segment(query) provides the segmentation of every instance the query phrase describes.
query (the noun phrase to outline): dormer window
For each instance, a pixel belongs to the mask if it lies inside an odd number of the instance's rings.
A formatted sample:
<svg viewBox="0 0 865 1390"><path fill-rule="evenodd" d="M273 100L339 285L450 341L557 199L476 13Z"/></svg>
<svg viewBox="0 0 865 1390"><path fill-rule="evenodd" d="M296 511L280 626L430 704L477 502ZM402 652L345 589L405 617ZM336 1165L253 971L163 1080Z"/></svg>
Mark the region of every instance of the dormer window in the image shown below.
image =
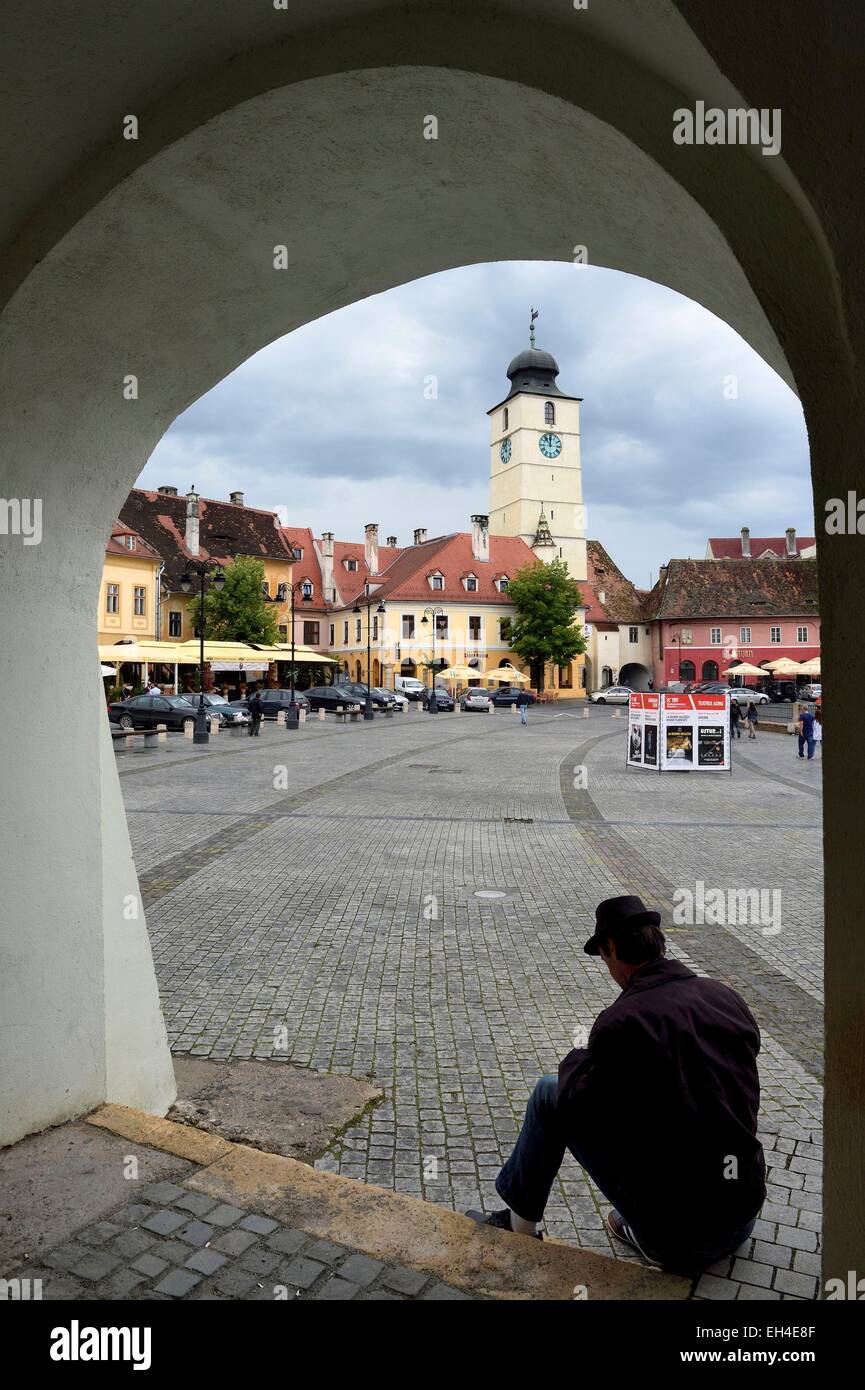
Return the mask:
<svg viewBox="0 0 865 1390"><path fill-rule="evenodd" d="M302 560L303 556L303 547L294 547L294 559L298 561Z"/></svg>
<svg viewBox="0 0 865 1390"><path fill-rule="evenodd" d="M467 592L477 592L478 588L478 581L476 576L472 574L465 576L464 585Z"/></svg>
<svg viewBox="0 0 865 1390"><path fill-rule="evenodd" d="M132 535L127 535L125 538L126 547L131 551L136 550L136 537Z"/></svg>
<svg viewBox="0 0 865 1390"><path fill-rule="evenodd" d="M346 569L350 572L355 572L358 566L356 558L349 558L344 561Z"/></svg>
<svg viewBox="0 0 865 1390"><path fill-rule="evenodd" d="M497 585L499 591L503 593L508 591L509 585L509 579L507 575L503 575L498 578Z"/></svg>
<svg viewBox="0 0 865 1390"><path fill-rule="evenodd" d="M443 590L444 586L444 580L443 575L439 572L430 574L428 577L430 586L433 590Z"/></svg>
<svg viewBox="0 0 865 1390"><path fill-rule="evenodd" d="M544 408L544 420L546 425L555 425L555 407L552 401L546 401Z"/></svg>
<svg viewBox="0 0 865 1390"><path fill-rule="evenodd" d="M301 593L303 598L307 600L311 599L313 595L313 587L312 582L308 579L303 579L301 587Z"/></svg>

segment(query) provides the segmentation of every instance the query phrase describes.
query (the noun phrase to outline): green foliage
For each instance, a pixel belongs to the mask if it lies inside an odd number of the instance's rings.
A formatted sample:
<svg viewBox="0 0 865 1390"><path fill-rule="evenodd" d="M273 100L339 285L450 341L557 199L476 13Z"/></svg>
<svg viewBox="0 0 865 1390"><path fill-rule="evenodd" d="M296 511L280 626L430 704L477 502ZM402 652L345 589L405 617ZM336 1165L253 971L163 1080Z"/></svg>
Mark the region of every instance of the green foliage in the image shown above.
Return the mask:
<svg viewBox="0 0 865 1390"><path fill-rule="evenodd" d="M574 622L575 611L582 605L582 595L576 582L569 576L567 563L557 557L551 564L528 564L522 567L509 583L508 594L516 610L510 633L509 644L512 650L531 666L538 677L535 683L540 685L544 665L548 663L566 667L575 656L586 650L586 640L581 626Z"/></svg>
<svg viewBox="0 0 865 1390"><path fill-rule="evenodd" d="M278 622L275 606L265 598L263 587L265 576L264 565L261 560L250 557L239 556L225 568L226 583L220 593L209 582L205 594L206 639L216 641L243 641L270 645L279 641ZM189 605L193 626L200 628L200 596Z"/></svg>

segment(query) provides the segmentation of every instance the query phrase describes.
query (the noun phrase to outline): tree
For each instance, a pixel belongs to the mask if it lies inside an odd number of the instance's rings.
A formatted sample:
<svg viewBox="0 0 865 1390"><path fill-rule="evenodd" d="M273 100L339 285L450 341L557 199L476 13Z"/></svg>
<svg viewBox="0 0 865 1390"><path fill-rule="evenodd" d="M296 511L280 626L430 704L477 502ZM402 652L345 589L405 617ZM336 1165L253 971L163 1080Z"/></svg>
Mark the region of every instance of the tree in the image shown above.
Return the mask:
<svg viewBox="0 0 865 1390"><path fill-rule="evenodd" d="M279 641L278 624L274 606L266 600L264 590L265 572L262 560L249 557L239 556L225 568L225 584L221 592L208 585L205 596L206 637L211 640L254 642L269 646ZM200 627L200 597L196 597L190 605L191 618L196 628Z"/></svg>
<svg viewBox="0 0 865 1390"><path fill-rule="evenodd" d="M543 690L544 668L547 662L566 667L574 657L586 650L586 640L581 626L573 621L575 613L582 603L582 596L576 581L569 576L567 563L558 557L549 564L537 563L524 565L511 580L507 591L517 613L511 625L509 646L531 666L533 683L539 691Z"/></svg>

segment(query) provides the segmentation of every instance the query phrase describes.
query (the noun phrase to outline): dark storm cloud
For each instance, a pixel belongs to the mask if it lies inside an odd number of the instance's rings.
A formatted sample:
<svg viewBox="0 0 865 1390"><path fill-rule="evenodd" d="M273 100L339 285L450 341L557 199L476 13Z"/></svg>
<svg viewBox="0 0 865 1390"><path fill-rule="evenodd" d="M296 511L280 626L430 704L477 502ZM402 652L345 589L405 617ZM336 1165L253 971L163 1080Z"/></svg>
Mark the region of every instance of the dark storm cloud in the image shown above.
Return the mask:
<svg viewBox="0 0 865 1390"><path fill-rule="evenodd" d="M379 520L383 535L425 524L431 534L466 528L469 511L488 510L489 426L485 412L507 394L507 362L528 343L529 307L540 307L536 340L560 362L560 389L583 397L581 462L590 529L642 585L671 554L703 554L707 534L736 534L743 524L761 534L812 529L807 445L801 411L795 396L728 326L670 290L614 272L552 264L512 263L469 267L421 280L347 308L304 328L259 353L182 415L164 437L142 475L142 484L196 485L205 495L225 496L236 487L256 506L287 505L295 522L360 537L364 520Z"/></svg>

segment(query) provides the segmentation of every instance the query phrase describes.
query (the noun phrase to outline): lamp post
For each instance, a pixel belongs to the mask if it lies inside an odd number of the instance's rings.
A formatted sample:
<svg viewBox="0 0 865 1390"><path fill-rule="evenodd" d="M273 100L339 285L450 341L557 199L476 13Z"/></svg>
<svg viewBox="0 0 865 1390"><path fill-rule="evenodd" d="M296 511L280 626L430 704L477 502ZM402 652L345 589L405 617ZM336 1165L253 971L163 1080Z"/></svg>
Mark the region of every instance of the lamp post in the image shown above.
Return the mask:
<svg viewBox="0 0 865 1390"><path fill-rule="evenodd" d="M364 714L364 720L371 720L375 717L372 705L370 676L371 672L371 621L370 614L372 603L370 592L369 581L367 580L364 587L364 602L367 612L367 684ZM376 610L377 615L384 614L386 610L383 602L380 602ZM359 600L354 606L353 613L359 616L362 610Z"/></svg>
<svg viewBox="0 0 865 1390"><path fill-rule="evenodd" d="M291 634L291 658L290 691L291 695L286 720L286 730L296 730L299 726L299 713L296 701L295 682L295 604L296 594L300 592L302 603L309 603L312 598L312 589L308 580L301 580L287 586L290 592L291 599L290 612ZM302 552L294 548L292 552L292 558L295 563L302 558Z"/></svg>
<svg viewBox="0 0 865 1390"><path fill-rule="evenodd" d="M421 621L422 625L427 625L432 620L431 634L432 638L431 673L431 689L428 701L428 713L437 713L437 700L435 680L435 653L436 621L439 616L445 616L445 611L440 606L426 607Z"/></svg>
<svg viewBox="0 0 865 1390"><path fill-rule="evenodd" d="M180 582L181 589L186 593L190 593L196 576L199 580L200 590L199 635L200 643L199 687L199 701L196 713L193 741L196 744L208 744L210 739L204 700L204 649L206 622L205 605L205 589L207 575L212 572L212 585L220 592L225 584L225 574L218 562L211 560L197 561L189 560Z"/></svg>

